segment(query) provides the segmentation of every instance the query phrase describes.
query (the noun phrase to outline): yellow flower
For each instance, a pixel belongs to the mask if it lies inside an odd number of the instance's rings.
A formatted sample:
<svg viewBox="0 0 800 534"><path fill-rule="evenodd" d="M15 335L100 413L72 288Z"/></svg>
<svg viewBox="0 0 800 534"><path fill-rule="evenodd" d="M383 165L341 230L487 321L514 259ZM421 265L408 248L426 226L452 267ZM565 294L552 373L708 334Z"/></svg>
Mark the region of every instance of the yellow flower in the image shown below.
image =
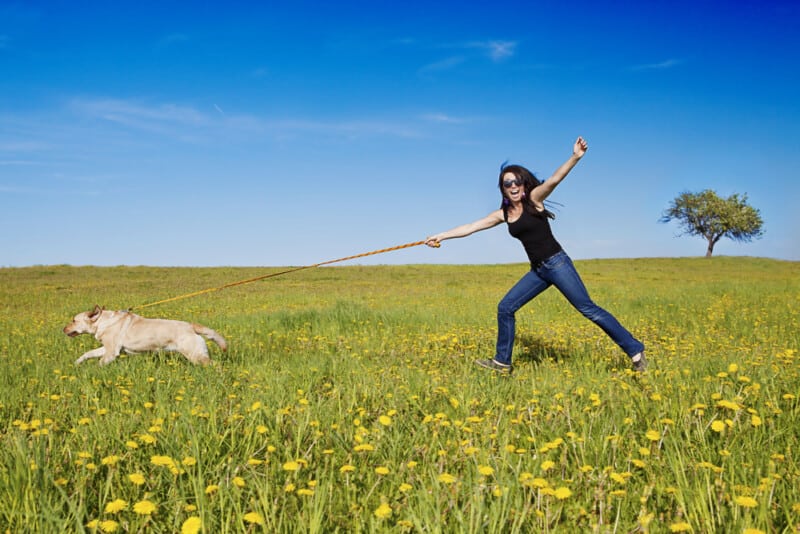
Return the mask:
<svg viewBox="0 0 800 534"><path fill-rule="evenodd" d="M157 506L149 500L143 500L134 504L133 509L135 513L142 515L150 515L157 510Z"/></svg>
<svg viewBox="0 0 800 534"><path fill-rule="evenodd" d="M380 503L382 504L375 509L374 514L377 518L384 519L389 518L392 514L392 510L390 506L386 503Z"/></svg>
<svg viewBox="0 0 800 534"><path fill-rule="evenodd" d="M246 486L246 482L245 481L242 477L236 476L232 479L231 483L237 487L242 488Z"/></svg>
<svg viewBox="0 0 800 534"><path fill-rule="evenodd" d="M171 467L175 465L174 461L171 457L167 456L151 456L151 463L157 466L164 466Z"/></svg>
<svg viewBox="0 0 800 534"><path fill-rule="evenodd" d="M646 432L645 437L649 440L654 442L660 440L661 436L660 432L651 429Z"/></svg>
<svg viewBox="0 0 800 534"><path fill-rule="evenodd" d="M133 473L128 475L128 478L130 482L136 485L141 485L145 483L145 479L143 475L142 474L137 472L138 473Z"/></svg>
<svg viewBox="0 0 800 534"><path fill-rule="evenodd" d="M762 422L762 419L757 415L753 414L751 417L751 424L754 428L755 427L761 426Z"/></svg>
<svg viewBox="0 0 800 534"><path fill-rule="evenodd" d="M132 440L128 440L127 442L126 440L126 447L130 448L131 449L136 449L139 447L138 443Z"/></svg>
<svg viewBox="0 0 800 534"><path fill-rule="evenodd" d="M253 524L264 525L264 519L259 513L253 512L249 512L243 516L243 520L248 523Z"/></svg>
<svg viewBox="0 0 800 534"><path fill-rule="evenodd" d="M719 420L715 420L711 425L711 429L716 432L719 433L723 432L725 428L725 424L724 422Z"/></svg>
<svg viewBox="0 0 800 534"><path fill-rule="evenodd" d="M219 490L219 486L215 484L210 484L212 485L208 485L205 489L205 494L210 495L214 493Z"/></svg>
<svg viewBox="0 0 800 534"><path fill-rule="evenodd" d="M446 484L450 484L454 483L458 479L452 475L447 473L443 473L438 476L438 481Z"/></svg>
<svg viewBox="0 0 800 534"><path fill-rule="evenodd" d="M692 529L690 524L685 522L675 523L670 525L669 528L671 532L690 532Z"/></svg>
<svg viewBox="0 0 800 534"><path fill-rule="evenodd" d="M341 473L346 473L355 471L355 467L352 465L351 465L348 464L341 467L340 470Z"/></svg>
<svg viewBox="0 0 800 534"><path fill-rule="evenodd" d="M197 461L194 457L188 456L181 461L182 465L187 466L192 466L196 465Z"/></svg>
<svg viewBox="0 0 800 534"><path fill-rule="evenodd" d="M746 496L736 496L734 502L738 505L747 508L753 508L758 506L758 502L754 498Z"/></svg>
<svg viewBox="0 0 800 534"><path fill-rule="evenodd" d="M414 487L409 484L405 483L401 483L399 487L399 491L404 493L409 491Z"/></svg>
<svg viewBox="0 0 800 534"><path fill-rule="evenodd" d="M490 476L494 474L494 470L491 466L485 465L479 465L478 467L478 471L481 475L486 476Z"/></svg>
<svg viewBox="0 0 800 534"><path fill-rule="evenodd" d="M314 494L314 490L308 488L304 488L297 491L297 494L303 496L313 496Z"/></svg>
<svg viewBox="0 0 800 534"><path fill-rule="evenodd" d="M743 534L765 534L765 532L759 529L753 528L746 528L743 532Z"/></svg>
<svg viewBox="0 0 800 534"><path fill-rule="evenodd" d="M116 513L127 508L128 504L127 502L121 499L117 499L108 503L107 503L104 509L105 513Z"/></svg>
<svg viewBox="0 0 800 534"><path fill-rule="evenodd" d="M200 518L196 516L193 516L186 519L183 523L181 527L181 534L198 534L200 531L202 526L202 522Z"/></svg>
<svg viewBox="0 0 800 534"><path fill-rule="evenodd" d="M376 473L380 475L387 475L391 472L390 471L387 467L384 466L380 466L375 469L375 473Z"/></svg>
<svg viewBox="0 0 800 534"><path fill-rule="evenodd" d="M540 467L542 471L547 471L551 469L555 466L555 462L554 462L550 460L543 461Z"/></svg>
<svg viewBox="0 0 800 534"><path fill-rule="evenodd" d="M102 465L113 466L117 464L120 459L120 457L115 455L111 455L101 459L101 463Z"/></svg>
<svg viewBox="0 0 800 534"><path fill-rule="evenodd" d="M119 525L116 521L110 520L106 520L99 523L99 527L103 532L108 533L112 533L117 531Z"/></svg>
<svg viewBox="0 0 800 534"><path fill-rule="evenodd" d="M554 494L557 499L562 500L569 498L572 494L571 490L568 488L563 486L556 489Z"/></svg>
<svg viewBox="0 0 800 534"><path fill-rule="evenodd" d="M283 469L287 471L295 471L299 469L300 469L300 465L298 462L294 461L289 461L283 464Z"/></svg>
<svg viewBox="0 0 800 534"><path fill-rule="evenodd" d="M357 452L367 451L367 452L375 450L373 446L369 444L364 443L356 446L354 449Z"/></svg>
<svg viewBox="0 0 800 534"><path fill-rule="evenodd" d="M378 420L381 425L386 426L390 426L392 422L392 418L386 415L381 415Z"/></svg>

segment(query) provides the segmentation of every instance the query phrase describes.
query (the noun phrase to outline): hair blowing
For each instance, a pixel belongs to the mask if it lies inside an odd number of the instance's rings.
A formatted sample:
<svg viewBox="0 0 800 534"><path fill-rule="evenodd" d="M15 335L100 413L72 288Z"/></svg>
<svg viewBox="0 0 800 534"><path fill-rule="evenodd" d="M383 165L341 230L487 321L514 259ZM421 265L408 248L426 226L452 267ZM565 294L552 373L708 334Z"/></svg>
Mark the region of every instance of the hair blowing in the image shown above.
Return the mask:
<svg viewBox="0 0 800 534"><path fill-rule="evenodd" d="M555 218L554 214L546 208L542 212L538 211L530 200L530 193L534 188L542 183L530 170L520 165L508 164L505 161L501 166L498 183L502 198L501 203L501 207L505 210L508 201L503 187L504 175L510 173L514 175L517 179L521 179L523 183L522 187L524 192L523 205L526 210L532 215L540 217L545 216L551 219Z"/></svg>

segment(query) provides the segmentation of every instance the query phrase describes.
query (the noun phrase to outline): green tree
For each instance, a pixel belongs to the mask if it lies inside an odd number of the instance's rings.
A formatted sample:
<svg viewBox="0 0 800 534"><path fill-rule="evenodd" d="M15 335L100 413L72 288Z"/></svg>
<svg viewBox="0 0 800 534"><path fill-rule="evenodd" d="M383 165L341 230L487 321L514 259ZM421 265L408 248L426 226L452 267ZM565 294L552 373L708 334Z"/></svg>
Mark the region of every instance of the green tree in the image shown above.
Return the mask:
<svg viewBox="0 0 800 534"><path fill-rule="evenodd" d="M748 242L763 235L763 221L758 210L747 204L747 195L734 194L727 198L721 198L713 190L705 190L699 193L684 192L674 199L668 209L663 212L660 222L666 223L674 219L678 221L682 230L681 235L694 235L704 237L708 243L706 258L711 257L716 244L723 236L738 242Z"/></svg>

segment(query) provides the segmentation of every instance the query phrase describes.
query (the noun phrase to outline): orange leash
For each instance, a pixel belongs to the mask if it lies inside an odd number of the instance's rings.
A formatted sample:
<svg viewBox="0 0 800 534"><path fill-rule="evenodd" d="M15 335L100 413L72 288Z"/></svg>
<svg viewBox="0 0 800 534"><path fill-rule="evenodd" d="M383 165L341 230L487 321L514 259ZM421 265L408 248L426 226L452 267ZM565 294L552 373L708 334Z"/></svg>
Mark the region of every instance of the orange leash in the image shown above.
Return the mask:
<svg viewBox="0 0 800 534"><path fill-rule="evenodd" d="M165 303L184 299L204 294L218 291L235 286L242 285L278 276L302 270L364 257L403 249L421 245L427 242L423 240L415 242L345 257L305 266L297 267L286 270L257 277L230 283L221 286L198 291L129 308L128 311L145 308ZM437 242L434 246L438 248L439 244Z"/></svg>

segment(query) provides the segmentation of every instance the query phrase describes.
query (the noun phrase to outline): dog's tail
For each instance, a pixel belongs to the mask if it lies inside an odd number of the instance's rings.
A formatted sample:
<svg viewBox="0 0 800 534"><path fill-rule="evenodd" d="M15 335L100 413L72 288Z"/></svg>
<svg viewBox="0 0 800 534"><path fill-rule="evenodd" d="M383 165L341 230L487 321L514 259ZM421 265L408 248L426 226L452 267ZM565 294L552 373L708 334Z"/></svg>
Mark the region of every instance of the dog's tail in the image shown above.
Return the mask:
<svg viewBox="0 0 800 534"><path fill-rule="evenodd" d="M227 351L227 343L223 337L213 330L200 324L192 323L192 326L195 332L196 333L201 335L208 339L213 341L219 346L222 351Z"/></svg>

